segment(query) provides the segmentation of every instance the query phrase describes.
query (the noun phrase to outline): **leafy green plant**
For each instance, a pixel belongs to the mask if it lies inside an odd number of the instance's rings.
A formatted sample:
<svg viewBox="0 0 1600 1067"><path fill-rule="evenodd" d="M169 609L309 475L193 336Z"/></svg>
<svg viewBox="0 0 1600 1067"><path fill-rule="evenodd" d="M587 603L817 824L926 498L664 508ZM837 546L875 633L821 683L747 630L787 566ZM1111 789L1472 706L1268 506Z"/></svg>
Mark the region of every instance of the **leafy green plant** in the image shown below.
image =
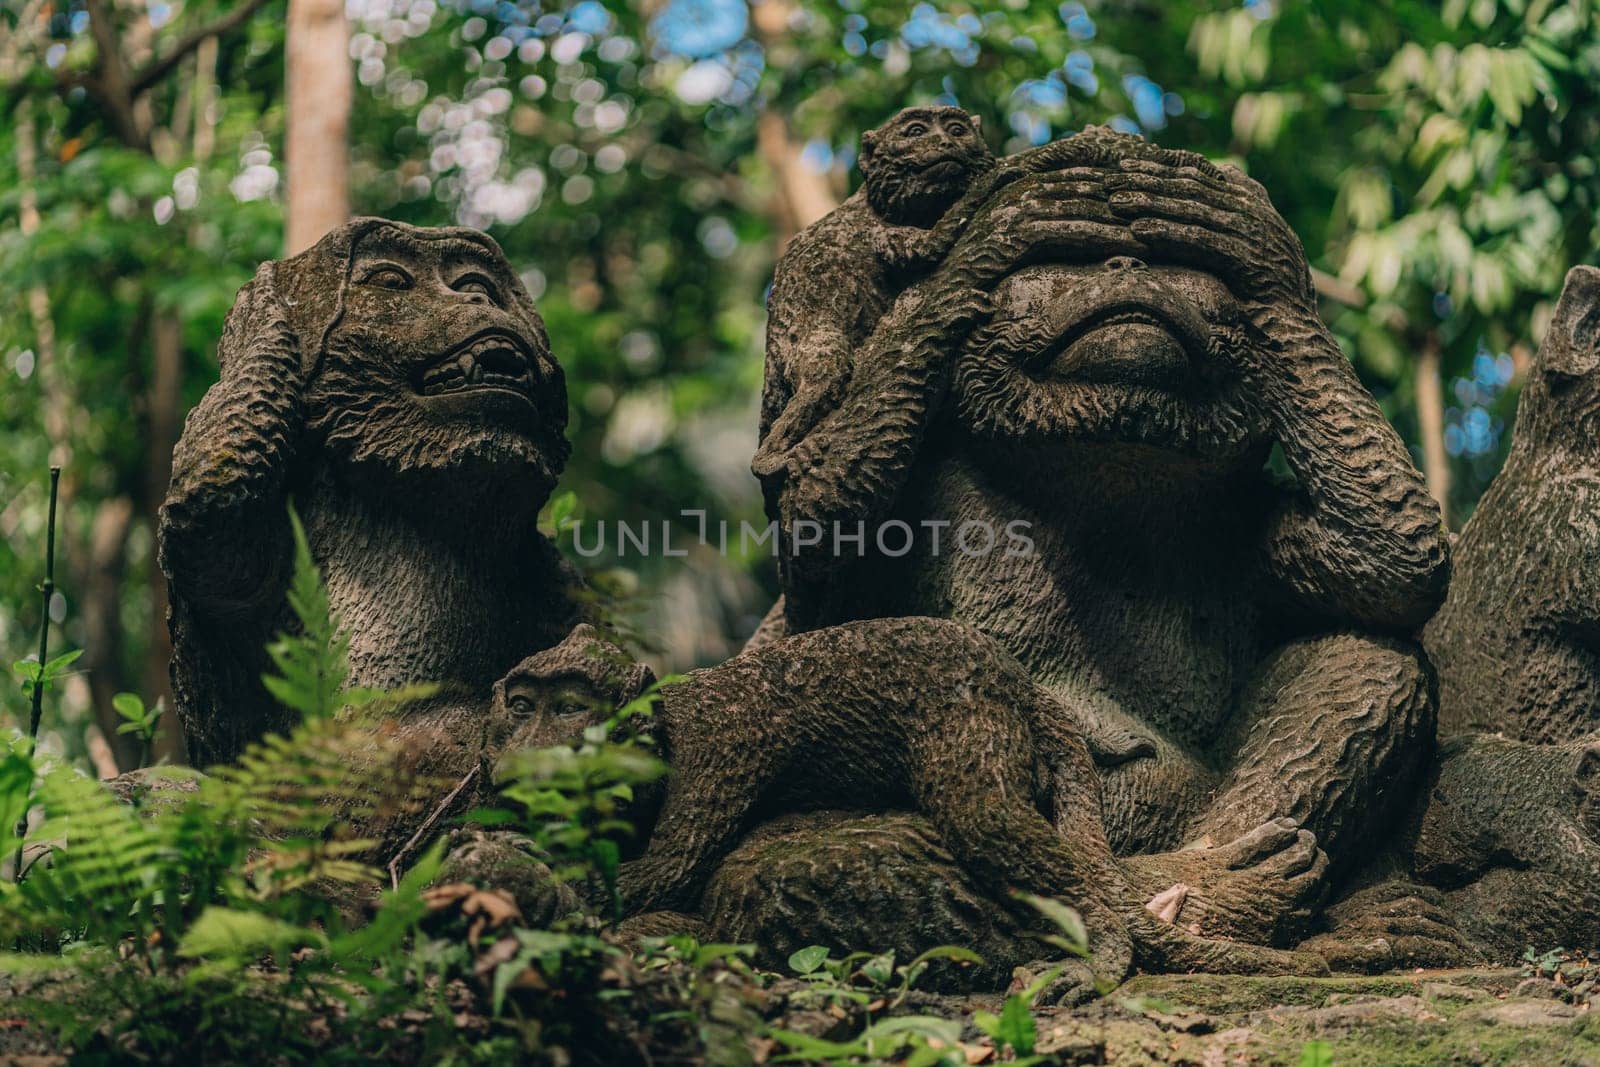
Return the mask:
<svg viewBox="0 0 1600 1067"><path fill-rule="evenodd" d="M1522 973L1531 976L1556 978L1561 974L1562 968L1569 958L1569 953L1564 948L1557 948L1539 954L1529 945L1522 956Z"/></svg>
<svg viewBox="0 0 1600 1067"><path fill-rule="evenodd" d="M71 672L67 669L83 654L83 650L75 649L51 658L42 665L37 659L31 658L18 661L13 664L13 671L20 678L22 690L25 696L31 697L37 687L45 692L58 685L61 679Z"/></svg>
<svg viewBox="0 0 1600 1067"><path fill-rule="evenodd" d="M1331 1043L1324 1040L1317 1039L1306 1042L1300 1049L1299 1067L1333 1067L1334 1061Z"/></svg>
<svg viewBox="0 0 1600 1067"><path fill-rule="evenodd" d="M1056 927L1057 933L1045 935L1042 940L1074 957L1088 960L1091 950L1087 930L1080 915L1075 909L1056 899L1027 893L1016 893L1016 898L1032 907Z"/></svg>
<svg viewBox="0 0 1600 1067"><path fill-rule="evenodd" d="M141 744L137 764L143 767L146 763L152 746L161 732L158 727L165 710L163 701L158 700L154 706L147 707L141 697L134 693L122 692L115 695L112 702L114 710L123 721L117 728L118 734L131 735Z"/></svg>
<svg viewBox="0 0 1600 1067"><path fill-rule="evenodd" d="M855 1040L836 1041L780 1029L770 1034L786 1051L774 1059L779 1062L797 1062L836 1065L892 1062L912 1067L963 1067L968 1062L960 1041L961 1025L959 1021L932 1016L908 1015L888 1017L866 1027Z"/></svg>
<svg viewBox="0 0 1600 1067"><path fill-rule="evenodd" d="M412 783L393 771L399 743L372 716L349 710L375 703L375 695L347 690L346 648L297 520L294 524L296 549L290 601L302 631L274 641L271 691L303 719L287 736L269 736L250 746L238 762L203 775L180 768L149 775L135 788L130 803L71 768L41 763L20 738L0 760L0 813L9 816L37 806L45 817L34 836L49 852L0 889L0 936L20 950L0 956L0 970L64 974L74 993L66 1000L40 996L32 1006L69 1046L132 1040L146 1054L162 1058L202 1049L245 1051L264 1025L283 1035L284 1012L340 1001L347 1020L388 1005L417 977L406 946L427 910L420 891L440 867L439 847L427 851L397 888L378 899L372 920L352 927L338 905L351 894L375 897L379 874L360 858L372 844L346 832L353 819L401 800ZM136 697L118 709L149 740L154 716ZM36 677L41 685L51 677L48 664Z"/></svg>

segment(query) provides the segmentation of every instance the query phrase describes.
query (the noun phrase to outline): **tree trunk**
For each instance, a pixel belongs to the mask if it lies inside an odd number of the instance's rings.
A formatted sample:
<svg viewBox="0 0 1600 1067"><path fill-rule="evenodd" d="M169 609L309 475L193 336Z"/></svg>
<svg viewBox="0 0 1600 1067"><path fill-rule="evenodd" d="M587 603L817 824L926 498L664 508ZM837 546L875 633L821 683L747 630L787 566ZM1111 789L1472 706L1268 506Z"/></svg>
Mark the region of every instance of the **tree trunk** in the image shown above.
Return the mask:
<svg viewBox="0 0 1600 1067"><path fill-rule="evenodd" d="M182 323L172 312L156 311L150 326L151 370L146 396L148 424L145 487L146 516L153 534L158 527L160 507L170 482L172 454L179 432L183 365ZM142 690L147 703L163 699L169 709L173 706L168 667L173 649L167 623L168 594L165 577L154 559L154 535L148 577L151 621ZM162 724L165 735L152 755L178 757L183 751L175 717L169 712Z"/></svg>
<svg viewBox="0 0 1600 1067"><path fill-rule="evenodd" d="M794 140L786 116L769 108L760 114L757 126L758 149L774 176L779 202L773 206L779 252L794 234L815 222L839 205L826 176L806 165L802 159L803 146ZM789 20L794 8L790 0L765 0L750 9L757 36L772 64L775 54L784 52L789 31Z"/></svg>
<svg viewBox="0 0 1600 1067"><path fill-rule="evenodd" d="M774 176L786 215L783 221L793 227L792 231L780 230L780 243L786 243L789 237L820 219L838 206L825 176L805 164L802 158L802 147L791 138L785 117L767 110L758 119L758 146Z"/></svg>
<svg viewBox="0 0 1600 1067"><path fill-rule="evenodd" d="M348 126L353 92L343 0L290 0L287 21L286 154L287 211L285 253L291 256L311 246L327 232L345 222L349 214L348 173Z"/></svg>
<svg viewBox="0 0 1600 1067"><path fill-rule="evenodd" d="M119 770L135 769L139 746L133 739L115 732L121 721L111 702L116 693L125 688L122 677L123 633L120 613L122 588L126 567L126 546L134 514L133 502L126 496L116 496L99 504L91 525L87 557L80 573L78 594L83 630L84 655L80 663L88 681L96 724Z"/></svg>
<svg viewBox="0 0 1600 1067"><path fill-rule="evenodd" d="M1440 344L1437 331L1430 330L1424 335L1415 370L1415 381L1419 426L1424 463L1424 475L1430 492L1438 502L1446 527L1450 522L1450 500L1452 473L1445 443L1445 403L1441 367Z"/></svg>

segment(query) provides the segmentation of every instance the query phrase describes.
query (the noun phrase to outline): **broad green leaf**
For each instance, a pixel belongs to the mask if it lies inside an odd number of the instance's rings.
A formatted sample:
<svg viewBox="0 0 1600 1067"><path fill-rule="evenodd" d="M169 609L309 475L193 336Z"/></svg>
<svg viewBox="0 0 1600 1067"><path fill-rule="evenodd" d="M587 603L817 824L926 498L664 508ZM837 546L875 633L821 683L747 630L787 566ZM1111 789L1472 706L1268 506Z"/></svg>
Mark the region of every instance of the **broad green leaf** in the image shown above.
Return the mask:
<svg viewBox="0 0 1600 1067"><path fill-rule="evenodd" d="M1080 914L1070 906L1056 899L1021 892L1018 897L1038 911L1058 928L1060 936L1047 939L1080 956L1088 956L1090 948L1088 936Z"/></svg>
<svg viewBox="0 0 1600 1067"><path fill-rule="evenodd" d="M1324 1040L1318 1039L1306 1042L1301 1048L1299 1063L1299 1067L1333 1067L1334 1061L1331 1043Z"/></svg>
<svg viewBox="0 0 1600 1067"><path fill-rule="evenodd" d="M826 946L813 945L794 952L788 958L788 967L797 974L803 975L812 973L819 969L827 959L830 951Z"/></svg>
<svg viewBox="0 0 1600 1067"><path fill-rule="evenodd" d="M985 962L979 954L965 947L950 945L934 947L921 953L911 961L911 965L942 959L979 965Z"/></svg>
<svg viewBox="0 0 1600 1067"><path fill-rule="evenodd" d="M46 663L44 671L47 676L52 678L58 675L83 655L85 650L79 649L74 649L52 658Z"/></svg>
<svg viewBox="0 0 1600 1067"><path fill-rule="evenodd" d="M1021 1055L1031 1054L1035 1046L1037 1035L1036 1025L1027 1001L1022 996L1012 995L1004 1001L998 1021L996 1038Z"/></svg>
<svg viewBox="0 0 1600 1067"><path fill-rule="evenodd" d="M753 944L713 943L697 947L692 956L693 965L697 968L704 968L719 960L741 956L752 957L757 947Z"/></svg>

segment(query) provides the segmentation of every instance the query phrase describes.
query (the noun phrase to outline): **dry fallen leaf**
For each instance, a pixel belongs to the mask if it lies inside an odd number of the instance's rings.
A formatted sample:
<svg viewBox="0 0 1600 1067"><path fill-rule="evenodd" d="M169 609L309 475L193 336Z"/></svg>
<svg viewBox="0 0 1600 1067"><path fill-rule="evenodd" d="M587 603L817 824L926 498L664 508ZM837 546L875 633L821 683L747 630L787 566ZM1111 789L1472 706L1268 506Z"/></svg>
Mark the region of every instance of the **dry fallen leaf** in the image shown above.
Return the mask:
<svg viewBox="0 0 1600 1067"><path fill-rule="evenodd" d="M1164 922L1176 924L1190 890L1188 886L1182 883L1177 883L1167 889L1155 895L1145 904L1145 908Z"/></svg>
<svg viewBox="0 0 1600 1067"><path fill-rule="evenodd" d="M452 883L424 891L423 898L430 910L436 912L458 905L463 915L471 920L468 932L468 943L475 948L484 932L521 918L521 913L514 899L506 891L495 889L481 889L468 883Z"/></svg>

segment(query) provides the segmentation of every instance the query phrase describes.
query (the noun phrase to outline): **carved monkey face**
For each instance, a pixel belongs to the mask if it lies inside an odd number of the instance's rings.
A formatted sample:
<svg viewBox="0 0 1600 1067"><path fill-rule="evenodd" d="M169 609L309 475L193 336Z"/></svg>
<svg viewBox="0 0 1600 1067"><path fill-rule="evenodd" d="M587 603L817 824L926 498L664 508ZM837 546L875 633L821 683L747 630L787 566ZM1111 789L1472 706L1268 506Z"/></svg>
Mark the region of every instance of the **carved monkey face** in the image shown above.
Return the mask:
<svg viewBox="0 0 1600 1067"><path fill-rule="evenodd" d="M325 282L340 287L340 304L307 391L308 426L321 435L334 459L373 476L391 497L408 491L470 503L489 501L509 511L536 510L553 486L569 450L564 436L567 408L563 374L552 357L543 323L499 248L482 233L457 229L422 229L391 223L372 223L357 230L349 242L343 277Z"/></svg>
<svg viewBox="0 0 1600 1067"><path fill-rule="evenodd" d="M955 392L961 420L980 434L1033 445L1067 441L1122 442L1209 459L1230 459L1244 455L1265 438L1268 429L1252 416L1230 367L1230 348L1245 344L1241 308L1225 284L1204 271L1118 256L1087 263L1054 263L1027 267L1009 276L996 290L996 311L987 325L974 333L957 364Z"/></svg>
<svg viewBox="0 0 1600 1067"><path fill-rule="evenodd" d="M524 659L494 686L494 716L502 722L503 746L510 751L578 742L589 727L605 723L621 707L645 691L655 680L648 666L636 663L619 647L607 640L595 627L585 624L576 627L562 643Z"/></svg>
<svg viewBox="0 0 1600 1067"><path fill-rule="evenodd" d="M879 216L894 224L931 225L965 192L975 176L994 164L993 157L979 131L978 119L957 107L919 107L904 109L883 125L863 135L859 160L869 203Z"/></svg>

